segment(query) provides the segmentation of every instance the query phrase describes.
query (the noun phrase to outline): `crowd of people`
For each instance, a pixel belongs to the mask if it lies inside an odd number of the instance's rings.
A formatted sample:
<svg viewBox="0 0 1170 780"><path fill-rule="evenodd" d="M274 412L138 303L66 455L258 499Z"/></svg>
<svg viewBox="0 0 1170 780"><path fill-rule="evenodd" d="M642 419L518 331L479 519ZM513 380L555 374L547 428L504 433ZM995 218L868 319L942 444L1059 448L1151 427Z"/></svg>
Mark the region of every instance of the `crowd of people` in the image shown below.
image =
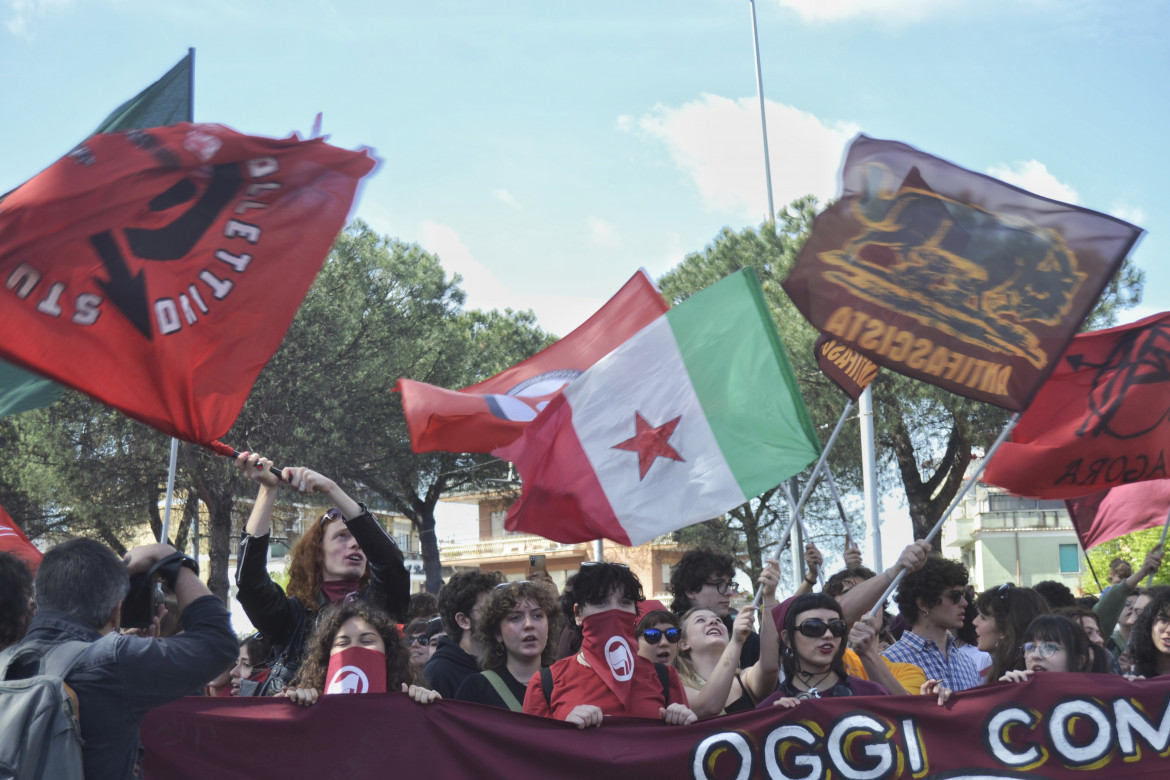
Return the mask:
<svg viewBox="0 0 1170 780"><path fill-rule="evenodd" d="M559 587L540 569L521 581L508 581L498 572L461 572L450 577L437 595L411 594L403 554L370 513L325 476L300 466L274 473L267 458L243 452L234 465L259 485L257 498L242 535L236 574L238 600L258 632L237 639L223 604L199 581L197 563L165 543L134 548L123 561L98 542L77 538L48 550L33 579L21 561L0 552L0 651L0 674L35 673L60 646L79 648L64 677L80 699L86 778L131 778L139 761L138 727L147 710L185 695L281 697L305 707L332 693L401 692L423 706L446 698L560 720L582 729L600 727L609 716L648 718L676 727L757 708L792 709L813 698L902 694L937 696L941 705L954 694L977 686L1018 683L1044 671L1119 674L1137 680L1170 674L1170 588L1140 586L1162 563L1161 546L1153 548L1136 571L1118 560L1102 598L1077 599L1057 582L1022 588L1007 582L975 594L964 564L935 556L922 540L907 547L892 568L874 573L849 549L845 567L816 588L821 555L811 544L804 553L811 572L793 597L778 602L779 564L769 559L759 577L759 603L732 610L737 562L727 553L703 548L687 551L670 571L671 607L646 599L642 582L624 563L588 561ZM273 582L266 567L274 506L280 489L324 495L332 504L293 547L286 587ZM142 627L120 630L132 575L161 578L173 600ZM895 616L878 603L899 575Z"/></svg>

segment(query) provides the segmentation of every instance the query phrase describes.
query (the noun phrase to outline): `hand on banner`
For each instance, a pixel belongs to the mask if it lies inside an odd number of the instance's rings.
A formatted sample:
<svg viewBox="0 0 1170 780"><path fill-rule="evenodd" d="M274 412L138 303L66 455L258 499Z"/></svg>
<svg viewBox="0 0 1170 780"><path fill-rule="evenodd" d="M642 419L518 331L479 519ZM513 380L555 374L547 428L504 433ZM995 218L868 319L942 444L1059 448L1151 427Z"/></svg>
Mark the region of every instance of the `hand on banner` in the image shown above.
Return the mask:
<svg viewBox="0 0 1170 780"><path fill-rule="evenodd" d="M952 689L947 687L939 680L931 680L929 679L920 686L920 695L937 695L939 707L945 705L953 693Z"/></svg>
<svg viewBox="0 0 1170 780"><path fill-rule="evenodd" d="M295 704L302 706L309 706L315 703L319 697L319 691L314 688L290 688L286 687L276 696L288 698Z"/></svg>
<svg viewBox="0 0 1170 780"><path fill-rule="evenodd" d="M600 726L604 717L604 713L600 707L593 705L582 704L575 707L565 719L566 722L574 725L579 729Z"/></svg>
<svg viewBox="0 0 1170 780"><path fill-rule="evenodd" d="M1030 679L1033 673L1032 670L1009 670L999 678L999 682L1025 682Z"/></svg>
<svg viewBox="0 0 1170 780"><path fill-rule="evenodd" d="M272 460L262 457L257 453L244 451L240 453L233 462L234 467L241 471L250 479L268 487L277 487L280 483L280 478L269 469L273 466Z"/></svg>
<svg viewBox="0 0 1170 780"><path fill-rule="evenodd" d="M660 708L660 716L666 724L682 726L689 725L697 721L697 717L695 713L686 706L680 703L673 703L664 708Z"/></svg>
<svg viewBox="0 0 1170 780"><path fill-rule="evenodd" d="M443 698L439 692L417 685L410 685L403 683L401 687L401 692L406 694L414 701L420 704L429 704L435 701L441 700Z"/></svg>
<svg viewBox="0 0 1170 780"><path fill-rule="evenodd" d="M762 600L764 604L771 604L775 602L776 598L776 593L780 580L779 562L775 559L766 559L766 565L758 579L758 583L762 586L763 591Z"/></svg>
<svg viewBox="0 0 1170 780"><path fill-rule="evenodd" d="M844 564L847 569L854 569L861 566L863 561L860 550L856 547L850 547L844 550Z"/></svg>
<svg viewBox="0 0 1170 780"><path fill-rule="evenodd" d="M800 699L793 697L782 697L773 702L773 707L781 707L789 709L796 707L800 703Z"/></svg>

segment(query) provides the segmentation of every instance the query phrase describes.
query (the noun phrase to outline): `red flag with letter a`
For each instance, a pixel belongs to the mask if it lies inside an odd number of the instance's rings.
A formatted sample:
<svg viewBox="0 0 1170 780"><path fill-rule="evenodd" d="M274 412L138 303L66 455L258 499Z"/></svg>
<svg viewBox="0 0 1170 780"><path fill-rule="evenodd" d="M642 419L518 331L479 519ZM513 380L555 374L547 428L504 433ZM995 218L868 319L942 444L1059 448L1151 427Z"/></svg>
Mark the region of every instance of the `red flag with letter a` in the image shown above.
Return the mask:
<svg viewBox="0 0 1170 780"><path fill-rule="evenodd" d="M518 438L526 427L558 392L596 362L670 308L645 272L640 270L603 307L570 334L528 359L478 384L456 391L402 378L395 388L400 392L413 451L489 452Z"/></svg>
<svg viewBox="0 0 1170 780"><path fill-rule="evenodd" d="M42 557L42 553L33 545L4 509L0 506L0 551L9 552L22 560L27 564L34 575Z"/></svg>
<svg viewBox="0 0 1170 780"><path fill-rule="evenodd" d="M1051 499L1071 498L1130 483L1168 478L1167 453L1170 448L1170 313L1162 313L1131 324L1076 336L1012 433L1011 441L1003 444L988 465L982 480L1023 496Z"/></svg>
<svg viewBox="0 0 1170 780"><path fill-rule="evenodd" d="M1170 479L1159 479L1123 485L1078 498L1066 500L1065 503L1082 545L1086 550L1134 531L1160 526L1165 523L1170 512Z"/></svg>
<svg viewBox="0 0 1170 780"><path fill-rule="evenodd" d="M183 124L93 137L7 197L0 208L0 357L77 389L175 437L206 445L229 430L261 369L275 352L347 215L359 182L376 164L366 152L336 149L318 140L252 138L217 124Z"/></svg>

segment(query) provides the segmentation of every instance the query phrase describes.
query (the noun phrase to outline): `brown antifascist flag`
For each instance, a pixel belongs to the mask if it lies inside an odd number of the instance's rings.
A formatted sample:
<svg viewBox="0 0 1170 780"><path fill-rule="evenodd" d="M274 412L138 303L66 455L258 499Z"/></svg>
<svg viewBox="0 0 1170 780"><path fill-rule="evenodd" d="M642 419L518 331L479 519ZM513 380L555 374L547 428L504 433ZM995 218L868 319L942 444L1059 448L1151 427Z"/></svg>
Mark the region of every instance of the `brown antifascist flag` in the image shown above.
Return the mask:
<svg viewBox="0 0 1170 780"><path fill-rule="evenodd" d="M878 366L862 354L844 344L835 338L821 333L814 345L814 355L821 371L852 399L857 401L866 388L877 375Z"/></svg>
<svg viewBox="0 0 1170 780"><path fill-rule="evenodd" d="M1015 410L1024 409L1140 235L1141 229L1105 214L1043 198L892 141L875 140L862 135L852 142L843 167L843 198L819 215L784 288L813 326L886 367L965 396Z"/></svg>

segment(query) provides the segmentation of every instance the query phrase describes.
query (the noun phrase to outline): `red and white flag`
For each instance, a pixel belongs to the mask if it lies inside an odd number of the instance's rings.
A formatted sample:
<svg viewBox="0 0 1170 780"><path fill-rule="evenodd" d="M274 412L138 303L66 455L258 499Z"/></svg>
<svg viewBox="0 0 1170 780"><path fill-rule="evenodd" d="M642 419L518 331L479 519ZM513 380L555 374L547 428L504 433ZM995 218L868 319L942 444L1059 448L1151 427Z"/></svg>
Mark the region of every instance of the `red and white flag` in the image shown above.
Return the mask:
<svg viewBox="0 0 1170 780"><path fill-rule="evenodd" d="M450 390L405 378L399 379L395 389L401 394L413 451L489 452L518 438L526 427L564 387L596 362L670 308L646 273L640 269L603 307L570 334L528 359L484 381L460 390Z"/></svg>
<svg viewBox="0 0 1170 780"><path fill-rule="evenodd" d="M1083 547L1086 550L1134 531L1164 525L1170 512L1170 479L1160 479L1127 484L1089 495L1064 501Z"/></svg>
<svg viewBox="0 0 1170 780"><path fill-rule="evenodd" d="M365 151L345 151L319 141L249 137L217 124L183 124L93 137L0 202L0 357L81 391L175 437L206 445L229 430L261 369L276 350L348 214L358 183L376 164Z"/></svg>
<svg viewBox="0 0 1170 780"><path fill-rule="evenodd" d="M42 553L33 545L4 509L0 506L0 551L9 552L22 560L27 564L34 575L42 557Z"/></svg>

